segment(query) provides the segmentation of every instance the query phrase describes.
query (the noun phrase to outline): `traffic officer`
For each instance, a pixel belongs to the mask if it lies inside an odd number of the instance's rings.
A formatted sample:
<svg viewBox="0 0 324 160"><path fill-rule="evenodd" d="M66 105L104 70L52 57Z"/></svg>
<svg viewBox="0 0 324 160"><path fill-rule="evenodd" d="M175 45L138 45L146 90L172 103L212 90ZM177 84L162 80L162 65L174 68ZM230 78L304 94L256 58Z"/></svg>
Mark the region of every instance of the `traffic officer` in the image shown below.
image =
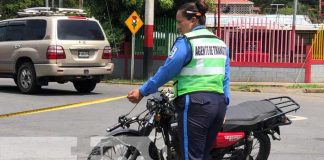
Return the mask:
<svg viewBox="0 0 324 160"><path fill-rule="evenodd" d="M222 125L226 111L226 107L229 103L230 98L229 91L229 54L225 43L221 40L217 38L214 34L207 30L205 25L206 19L205 14L209 8L203 0L199 0L195 3L186 3L179 8L176 15L177 24L177 28L183 36L178 38L174 44L172 49L164 65L160 67L153 77L152 77L138 89L133 90L128 93L128 100L134 103L138 103L144 96L157 92L158 88L173 79L174 83L174 91L176 95L175 103L177 107L178 115L178 130L181 155L182 159L187 160L204 160L208 159L208 155L212 147L213 142Z"/></svg>

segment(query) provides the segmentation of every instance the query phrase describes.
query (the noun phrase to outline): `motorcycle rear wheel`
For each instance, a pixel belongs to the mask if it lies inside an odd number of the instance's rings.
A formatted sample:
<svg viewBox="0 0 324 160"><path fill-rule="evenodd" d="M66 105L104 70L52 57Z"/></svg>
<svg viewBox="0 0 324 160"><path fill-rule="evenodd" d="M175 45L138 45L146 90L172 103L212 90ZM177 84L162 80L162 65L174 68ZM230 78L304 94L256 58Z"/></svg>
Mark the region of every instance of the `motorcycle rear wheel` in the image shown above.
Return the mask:
<svg viewBox="0 0 324 160"><path fill-rule="evenodd" d="M247 140L239 146L230 149L224 152L222 151L217 150L213 150L211 153L211 159L216 160L222 159L223 160L267 160L270 153L271 145L270 140L267 134L263 133L254 133L253 137L254 137L252 141L247 141ZM244 154L248 152L248 155Z"/></svg>
<svg viewBox="0 0 324 160"><path fill-rule="evenodd" d="M267 160L270 153L271 145L270 139L268 135L265 133L260 133L256 134L255 132L254 137L254 138L252 142L252 145L249 152L249 160Z"/></svg>

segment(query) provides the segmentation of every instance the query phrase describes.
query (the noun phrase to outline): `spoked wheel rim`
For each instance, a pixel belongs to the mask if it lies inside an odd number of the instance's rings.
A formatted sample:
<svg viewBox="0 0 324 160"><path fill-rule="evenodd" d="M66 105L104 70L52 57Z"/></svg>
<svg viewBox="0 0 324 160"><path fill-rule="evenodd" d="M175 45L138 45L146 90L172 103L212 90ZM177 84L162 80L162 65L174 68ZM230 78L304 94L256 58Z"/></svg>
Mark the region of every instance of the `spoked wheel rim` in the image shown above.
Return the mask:
<svg viewBox="0 0 324 160"><path fill-rule="evenodd" d="M102 155L105 157L111 158L109 159L111 160L115 160L113 159L120 160L127 160L129 156L128 154L127 156L127 153L128 149L130 148L123 145L117 145L113 147Z"/></svg>
<svg viewBox="0 0 324 160"><path fill-rule="evenodd" d="M255 138L252 143L251 152L249 156L249 160L256 160L258 156L260 153L260 143L259 139L257 139Z"/></svg>
<svg viewBox="0 0 324 160"><path fill-rule="evenodd" d="M260 147L261 147L259 139L255 138L252 143L251 148L248 149L251 151L249 155L249 160L255 160L257 159L259 155L261 150Z"/></svg>
<svg viewBox="0 0 324 160"><path fill-rule="evenodd" d="M32 83L32 74L30 70L26 68L24 68L21 72L19 79L20 77L20 83L23 88L27 89L31 87Z"/></svg>
<svg viewBox="0 0 324 160"><path fill-rule="evenodd" d="M94 158L92 159L99 160L128 160L130 158L135 154L136 150L134 147L125 146L125 145L120 144L107 148L109 149L103 149L102 152L103 152L102 155L96 155L100 157L101 158ZM140 155L135 159L138 160L142 160Z"/></svg>

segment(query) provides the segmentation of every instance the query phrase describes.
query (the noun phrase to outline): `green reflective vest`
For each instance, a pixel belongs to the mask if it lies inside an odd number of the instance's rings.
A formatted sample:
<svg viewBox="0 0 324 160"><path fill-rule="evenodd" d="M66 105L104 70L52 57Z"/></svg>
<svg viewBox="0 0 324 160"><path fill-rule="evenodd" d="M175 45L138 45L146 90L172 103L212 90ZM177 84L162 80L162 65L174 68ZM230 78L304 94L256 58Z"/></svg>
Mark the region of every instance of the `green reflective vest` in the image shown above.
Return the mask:
<svg viewBox="0 0 324 160"><path fill-rule="evenodd" d="M174 91L176 96L180 96L191 92L202 91L209 91L219 93L223 93L223 82L225 75L225 64L227 55L226 52L226 45L223 41L219 39L212 33L206 29L199 29L185 34L185 36L191 44L192 52L192 59L188 64L183 67L179 75L174 78Z"/></svg>

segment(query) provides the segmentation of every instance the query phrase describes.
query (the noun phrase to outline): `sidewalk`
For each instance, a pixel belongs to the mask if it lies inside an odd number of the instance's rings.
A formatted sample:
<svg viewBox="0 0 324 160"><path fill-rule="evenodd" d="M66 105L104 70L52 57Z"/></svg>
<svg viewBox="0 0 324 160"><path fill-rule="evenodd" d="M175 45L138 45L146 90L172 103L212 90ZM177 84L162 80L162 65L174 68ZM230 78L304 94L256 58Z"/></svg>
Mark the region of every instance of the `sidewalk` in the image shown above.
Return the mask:
<svg viewBox="0 0 324 160"><path fill-rule="evenodd" d="M324 83L290 83L270 82L230 82L231 90L231 91L252 92L262 92L281 93L283 92L288 93L324 93ZM142 85L144 81L138 81L138 80L131 83L130 80L108 80L107 83L117 84L134 85ZM165 86L168 87L172 87L172 82L168 82Z"/></svg>

